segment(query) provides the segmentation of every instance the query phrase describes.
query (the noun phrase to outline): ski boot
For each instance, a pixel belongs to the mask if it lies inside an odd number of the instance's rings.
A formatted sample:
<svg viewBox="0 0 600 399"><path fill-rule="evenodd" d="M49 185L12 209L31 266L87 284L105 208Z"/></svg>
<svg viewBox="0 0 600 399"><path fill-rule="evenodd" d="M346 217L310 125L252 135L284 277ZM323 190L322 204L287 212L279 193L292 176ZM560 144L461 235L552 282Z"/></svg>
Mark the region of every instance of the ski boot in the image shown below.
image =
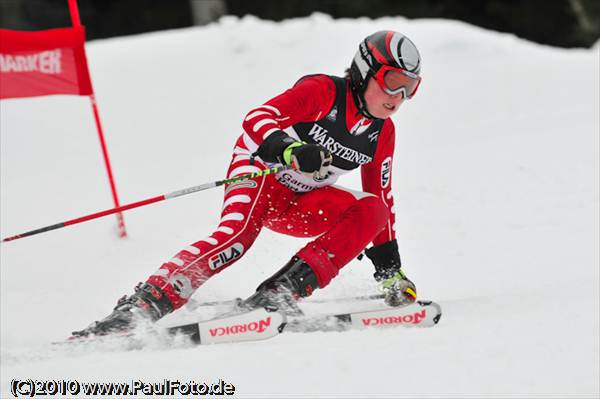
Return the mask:
<svg viewBox="0 0 600 399"><path fill-rule="evenodd" d="M415 302L417 297L415 284L405 276L400 268L395 274L388 278L381 281L381 289L384 295L384 300L387 305L395 307L400 306L405 306Z"/></svg>
<svg viewBox="0 0 600 399"><path fill-rule="evenodd" d="M392 306L404 306L413 303L417 297L415 284L407 278L401 268L401 262L396 239L388 242L365 250L366 256L371 260L375 267L375 271L374 275L375 280L381 283L380 288L384 295L384 300L387 305Z"/></svg>
<svg viewBox="0 0 600 399"><path fill-rule="evenodd" d="M150 323L156 321L173 310L171 303L160 288L148 283L143 284L139 283L135 288L134 294L128 297L124 296L120 298L112 313L100 321L96 321L86 328L82 330L72 332L73 337L84 337L92 335L99 336L120 333L125 333L132 330L141 323Z"/></svg>
<svg viewBox="0 0 600 399"><path fill-rule="evenodd" d="M255 293L245 300L239 301L237 305L239 309L246 310L251 310L262 307L270 311L279 311L291 316L300 316L304 314L297 305L297 301L302 297L307 297L311 295L314 289L319 288L317 278L311 267L298 256L294 256L285 266L272 276L260 284Z"/></svg>

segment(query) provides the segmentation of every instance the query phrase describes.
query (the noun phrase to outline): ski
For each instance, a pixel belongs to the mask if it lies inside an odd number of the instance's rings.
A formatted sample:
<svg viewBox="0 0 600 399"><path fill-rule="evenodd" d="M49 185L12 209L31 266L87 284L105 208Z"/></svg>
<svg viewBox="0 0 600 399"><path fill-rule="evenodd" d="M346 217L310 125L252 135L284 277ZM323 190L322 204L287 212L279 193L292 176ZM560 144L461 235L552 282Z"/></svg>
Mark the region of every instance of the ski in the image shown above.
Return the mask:
<svg viewBox="0 0 600 399"><path fill-rule="evenodd" d="M241 342L248 341L257 341L271 338L279 334L283 329L287 321L284 314L260 308L250 311L217 318L205 321L196 322L167 328L167 332L172 335L182 335L186 336L194 343L199 345L221 343Z"/></svg>
<svg viewBox="0 0 600 399"><path fill-rule="evenodd" d="M433 327L438 323L442 315L441 306L435 302L429 301L416 301L415 303L401 307L388 307L365 311L331 315L327 315L309 318L298 318L288 321L285 327L286 332L343 331L354 329L366 329L396 327Z"/></svg>
<svg viewBox="0 0 600 399"><path fill-rule="evenodd" d="M169 334L187 336L194 343L200 345L218 343L227 343L253 341L268 339L276 336L283 332L346 331L352 329L367 329L393 327L432 327L438 323L442 313L440 305L431 301L419 301L403 307L383 307L372 310L320 316L311 318L305 317L295 317L290 319L281 313L258 309L244 313L167 328Z"/></svg>
<svg viewBox="0 0 600 399"><path fill-rule="evenodd" d="M344 331L356 329L372 329L396 327L434 327L439 321L442 314L440 305L431 301L417 301L409 305L401 307L389 307L381 305L372 310L334 314L327 314L314 317L298 316L288 316L279 312L260 308L239 313L230 313L208 320L195 322L163 328L150 328L141 337L133 332L114 333L104 336L72 337L65 341L53 344L118 343L122 343L126 349L138 349L145 346L144 337L147 333L159 337L172 337L162 341L167 345L175 338L182 337L196 345L261 341L275 337L282 333L302 333L336 331Z"/></svg>
<svg viewBox="0 0 600 399"><path fill-rule="evenodd" d="M346 297L323 299L310 299L303 303L316 303L314 304L331 303L349 302L358 301L366 301L382 299L384 298L384 294L372 294L368 295L363 295ZM234 306L243 299L240 298L234 298L236 299L221 300L200 302L192 299L185 305L187 310L193 311L201 307L231 306Z"/></svg>
<svg viewBox="0 0 600 399"><path fill-rule="evenodd" d="M239 313L230 313L209 320L189 323L172 327L165 327L148 326L141 330L118 332L104 335L72 336L63 341L52 342L53 345L66 346L79 345L77 346L93 345L120 346L124 349L142 349L149 341L158 340L165 345L169 345L181 337L198 345L252 341L258 341L274 337L281 332L287 320L284 314L260 308Z"/></svg>

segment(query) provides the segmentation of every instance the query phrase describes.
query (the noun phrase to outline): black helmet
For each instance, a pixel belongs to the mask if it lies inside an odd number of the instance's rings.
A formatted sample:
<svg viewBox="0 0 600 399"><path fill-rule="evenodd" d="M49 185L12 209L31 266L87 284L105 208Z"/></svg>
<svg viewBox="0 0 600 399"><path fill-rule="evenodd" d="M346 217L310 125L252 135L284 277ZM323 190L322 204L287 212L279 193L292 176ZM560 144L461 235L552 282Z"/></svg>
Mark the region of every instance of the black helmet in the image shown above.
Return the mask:
<svg viewBox="0 0 600 399"><path fill-rule="evenodd" d="M410 98L414 95L420 81L421 57L416 47L412 41L400 33L392 31L379 31L370 35L361 42L351 64L350 73L350 78L353 94L358 98L360 111L367 116L373 118L366 110L363 97L369 78L374 77L382 68L389 67L400 70L410 79L414 79L416 83L408 93L402 88L398 90L403 92L406 98Z"/></svg>

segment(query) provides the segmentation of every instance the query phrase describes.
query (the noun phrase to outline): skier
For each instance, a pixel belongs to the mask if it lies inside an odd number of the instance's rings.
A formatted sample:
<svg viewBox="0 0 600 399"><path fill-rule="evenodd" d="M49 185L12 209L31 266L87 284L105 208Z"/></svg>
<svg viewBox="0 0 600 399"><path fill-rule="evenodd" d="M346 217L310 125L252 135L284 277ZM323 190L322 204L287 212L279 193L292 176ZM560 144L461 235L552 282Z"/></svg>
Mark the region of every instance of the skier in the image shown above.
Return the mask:
<svg viewBox="0 0 600 399"><path fill-rule="evenodd" d="M271 307L291 313L296 312L295 301L327 286L343 267L360 254L371 241L374 245L364 251L375 267L374 278L381 284L387 304L394 306L407 304L416 300L416 287L402 271L395 231L395 220L391 187L395 130L391 117L404 101L414 96L420 83L421 60L417 47L405 36L395 31L379 31L368 36L362 41L344 78L319 74L302 77L292 88L247 113L242 125L244 131L235 144L227 178L265 169L275 164L293 165L294 169L229 185L225 190L220 222L217 229L209 236L183 249L151 275L144 284L139 283L133 295L121 298L111 314L83 330L74 332L75 336L98 335L130 330L142 320L155 321L183 306L203 283L240 259L249 249L263 227L294 237L316 237L301 249L279 271L259 285L255 293L239 304L242 308ZM361 171L363 193L333 185L339 176L359 167Z"/></svg>

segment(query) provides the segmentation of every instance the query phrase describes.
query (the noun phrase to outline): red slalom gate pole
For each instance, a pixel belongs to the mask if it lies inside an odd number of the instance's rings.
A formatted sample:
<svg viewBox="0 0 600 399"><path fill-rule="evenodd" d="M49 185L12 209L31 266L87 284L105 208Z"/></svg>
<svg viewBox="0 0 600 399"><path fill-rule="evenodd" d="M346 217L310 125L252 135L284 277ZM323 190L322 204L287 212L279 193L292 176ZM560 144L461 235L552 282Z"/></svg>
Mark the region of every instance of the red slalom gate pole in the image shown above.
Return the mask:
<svg viewBox="0 0 600 399"><path fill-rule="evenodd" d="M58 223L2 239L2 242L7 242L49 231L73 225L116 213L162 201L170 199L215 187L234 183L250 179L280 172L286 170L293 169L293 166L277 166L271 168L251 173L217 181L187 188L125 205L87 215L74 219Z"/></svg>
<svg viewBox="0 0 600 399"><path fill-rule="evenodd" d="M113 174L103 133L95 97L93 93L90 97L94 117L97 129L106 170L115 207L120 207L119 201ZM121 212L117 212L117 224L119 233L119 237L123 238L127 236L124 220L123 216Z"/></svg>
<svg viewBox="0 0 600 399"><path fill-rule="evenodd" d="M101 123L94 91L92 85L91 95L89 96L99 139L108 179L114 205L117 208L121 207L119 201L111 165ZM80 17L77 2L77 0L68 0L68 4L71 17L72 24L75 28L81 26ZM123 215L119 212L115 212L117 217L117 222L119 234L119 237L123 238L127 236ZM86 72L90 78L90 84L91 82L91 76L86 65Z"/></svg>
<svg viewBox="0 0 600 399"><path fill-rule="evenodd" d="M71 18L73 27L74 26L79 26L81 25L79 12L77 2L76 0L68 0L68 4Z"/></svg>

